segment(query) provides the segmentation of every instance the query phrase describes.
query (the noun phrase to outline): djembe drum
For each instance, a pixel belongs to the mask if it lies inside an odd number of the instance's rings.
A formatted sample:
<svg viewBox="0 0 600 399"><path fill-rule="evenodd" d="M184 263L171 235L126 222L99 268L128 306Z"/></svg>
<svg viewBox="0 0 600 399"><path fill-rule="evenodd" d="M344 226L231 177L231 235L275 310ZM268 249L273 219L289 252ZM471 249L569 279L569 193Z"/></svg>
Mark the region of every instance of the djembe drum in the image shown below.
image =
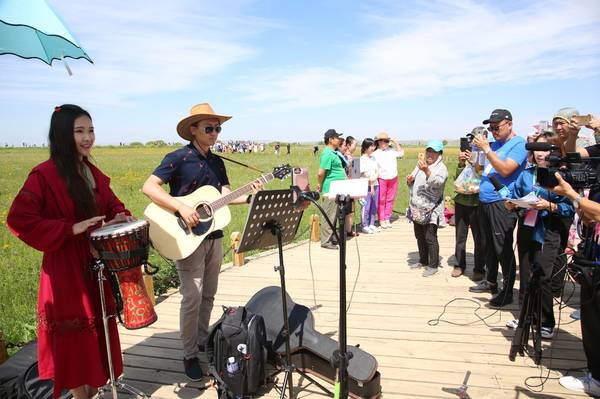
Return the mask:
<svg viewBox="0 0 600 399"><path fill-rule="evenodd" d="M137 329L149 326L157 320L157 316L144 284L141 268L149 266L147 262L149 250L149 223L143 220L139 220L132 222L125 222L103 227L92 232L90 237L93 247L98 251L100 258L108 270L116 275L123 302L123 323L126 329Z"/></svg>

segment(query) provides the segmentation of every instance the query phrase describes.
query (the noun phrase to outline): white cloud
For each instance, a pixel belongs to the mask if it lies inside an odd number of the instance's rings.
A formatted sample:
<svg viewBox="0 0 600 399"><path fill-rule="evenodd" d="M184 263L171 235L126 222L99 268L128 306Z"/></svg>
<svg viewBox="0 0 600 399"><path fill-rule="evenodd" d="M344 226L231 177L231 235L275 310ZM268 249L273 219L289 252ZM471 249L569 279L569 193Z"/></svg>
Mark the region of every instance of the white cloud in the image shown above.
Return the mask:
<svg viewBox="0 0 600 399"><path fill-rule="evenodd" d="M52 1L53 5L94 61L94 65L89 65L83 60L67 60L75 74L68 78L60 62L55 61L53 71L32 61L16 69L3 66L3 100L33 102L37 99L57 98L57 86L63 98L75 98L85 104L118 105L132 104L138 97L150 94L200 89L204 79L255 55L256 50L247 44L247 38L265 29L277 27L276 22L236 14L236 8L242 8L243 4L231 3L228 10L212 2L179 0L166 2L138 1L112 1L90 2ZM20 73L25 69L35 73Z"/></svg>
<svg viewBox="0 0 600 399"><path fill-rule="evenodd" d="M365 10L364 21L385 32L385 36L357 43L350 62L344 61L344 65L315 66L296 69L272 69L257 71L252 82L239 85L249 100L264 102L277 109L343 104L357 101L388 100L434 94L443 90L501 83L520 83L541 80L566 79L596 75L600 66L600 7L595 0L569 2L568 7L564 2L514 3L516 10L502 9L492 3L486 5L467 0L433 2L410 14L394 1L385 11Z"/></svg>

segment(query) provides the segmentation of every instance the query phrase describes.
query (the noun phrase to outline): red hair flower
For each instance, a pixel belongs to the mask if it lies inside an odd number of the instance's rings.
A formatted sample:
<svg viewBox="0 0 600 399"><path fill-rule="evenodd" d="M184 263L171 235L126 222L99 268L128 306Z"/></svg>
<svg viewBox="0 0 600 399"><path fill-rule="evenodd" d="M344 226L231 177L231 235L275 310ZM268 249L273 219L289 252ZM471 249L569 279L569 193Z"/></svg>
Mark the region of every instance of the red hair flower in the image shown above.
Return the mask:
<svg viewBox="0 0 600 399"><path fill-rule="evenodd" d="M59 112L61 111L61 107L60 106L56 106L54 110L54 112Z"/></svg>

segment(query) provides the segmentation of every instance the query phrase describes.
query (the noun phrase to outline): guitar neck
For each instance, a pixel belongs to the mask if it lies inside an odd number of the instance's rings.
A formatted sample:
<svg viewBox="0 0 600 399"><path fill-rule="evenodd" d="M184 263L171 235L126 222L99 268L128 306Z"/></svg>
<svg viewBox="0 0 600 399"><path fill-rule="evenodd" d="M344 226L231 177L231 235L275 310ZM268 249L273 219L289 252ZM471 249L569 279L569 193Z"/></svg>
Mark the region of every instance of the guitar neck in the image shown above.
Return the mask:
<svg viewBox="0 0 600 399"><path fill-rule="evenodd" d="M253 181L239 188L211 203L211 208L215 211L229 204L229 203L242 195L252 191L252 186L254 182ZM259 180L260 180L265 184L269 182L274 179L274 175L271 173L264 175L260 176Z"/></svg>

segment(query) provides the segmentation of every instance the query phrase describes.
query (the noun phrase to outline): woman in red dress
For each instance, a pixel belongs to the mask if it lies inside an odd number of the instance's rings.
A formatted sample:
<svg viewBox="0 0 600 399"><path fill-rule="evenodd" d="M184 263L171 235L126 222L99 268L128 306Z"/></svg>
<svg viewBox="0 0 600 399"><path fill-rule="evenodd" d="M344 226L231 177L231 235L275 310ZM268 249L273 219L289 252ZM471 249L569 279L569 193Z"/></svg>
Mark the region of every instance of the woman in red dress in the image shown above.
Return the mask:
<svg viewBox="0 0 600 399"><path fill-rule="evenodd" d="M38 354L40 378L54 380L54 397L58 397L62 389L69 389L76 399L90 397L109 380L109 372L97 277L90 267L93 258L88 237L91 230L101 226L104 219L112 223L134 220L109 187L110 179L89 162L90 151L95 141L94 129L89 113L78 106L68 104L55 108L51 120L49 136L50 159L34 167L14 201L7 217L7 223L12 232L25 243L44 253L41 270L38 301ZM112 318L109 323L112 359L116 377L122 373L123 367L116 321ZM114 301L109 284L105 282L104 288L109 315L114 313Z"/></svg>

